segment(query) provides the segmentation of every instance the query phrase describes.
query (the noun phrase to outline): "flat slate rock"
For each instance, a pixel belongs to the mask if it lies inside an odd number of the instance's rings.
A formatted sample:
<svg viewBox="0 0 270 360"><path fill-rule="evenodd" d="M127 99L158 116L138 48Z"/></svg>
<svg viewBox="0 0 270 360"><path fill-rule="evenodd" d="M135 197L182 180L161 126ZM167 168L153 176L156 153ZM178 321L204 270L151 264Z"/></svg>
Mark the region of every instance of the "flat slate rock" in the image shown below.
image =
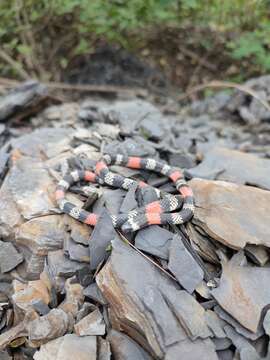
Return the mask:
<svg viewBox="0 0 270 360"><path fill-rule="evenodd" d="M270 159L260 158L252 154L248 154L240 151L219 147L215 147L206 153L202 162L196 167L188 171L193 177L208 178L210 173L216 173L215 180L226 180L234 183L252 185L265 189L270 190L270 180L269 176L270 170Z"/></svg>
<svg viewBox="0 0 270 360"><path fill-rule="evenodd" d="M165 356L165 360L177 360L181 359L196 360L200 359L201 360L218 360L218 357L215 351L215 347L213 343L210 339L200 340L195 341L197 342L193 342L189 339L187 339L174 345L169 349Z"/></svg>
<svg viewBox="0 0 270 360"><path fill-rule="evenodd" d="M107 303L101 292L98 287L96 283L93 283L84 288L83 293L86 297L93 301L98 303L102 305L106 305Z"/></svg>
<svg viewBox="0 0 270 360"><path fill-rule="evenodd" d="M65 241L64 246L64 251L67 256L72 260L73 260L81 262L89 263L90 259L90 255L88 246L86 246L77 243L70 238L69 238Z"/></svg>
<svg viewBox="0 0 270 360"><path fill-rule="evenodd" d="M13 243L0 241L0 271L1 273L5 273L10 271L23 261L23 256L16 249L13 245Z"/></svg>
<svg viewBox="0 0 270 360"><path fill-rule="evenodd" d="M113 356L115 360L149 360L153 359L146 351L133 340L128 336L120 332L115 330L111 330L107 337L110 343Z"/></svg>
<svg viewBox="0 0 270 360"><path fill-rule="evenodd" d="M125 333L150 352L155 359L162 359L171 345L182 341L189 337L194 340L199 337L206 338L212 334L206 324L204 316L205 311L201 305L189 294L185 290L180 291L178 285L153 265L123 242L119 240L114 240L112 244L112 254L110 258L97 276L96 281L101 291L108 302L115 321L119 326L125 328Z"/></svg>
<svg viewBox="0 0 270 360"><path fill-rule="evenodd" d="M235 318L241 325L252 332L256 333L261 319L263 309L270 304L270 290L268 285L270 273L270 268L266 268L246 266L241 266L236 263L237 257L239 255L235 255L229 262L222 265L222 274L219 287L212 290L212 294L222 308Z"/></svg>
<svg viewBox="0 0 270 360"><path fill-rule="evenodd" d="M177 234L175 234L172 240L170 245L169 256L168 268L175 276L183 288L191 294L196 288L203 280L204 276L204 272L187 249L183 243L181 237Z"/></svg>
<svg viewBox="0 0 270 360"><path fill-rule="evenodd" d="M34 360L75 360L96 360L97 354L97 341L95 336L87 336L81 337L74 334L66 334L66 335L53 340L44 345L41 346L39 351L36 352L34 356Z"/></svg>
<svg viewBox="0 0 270 360"><path fill-rule="evenodd" d="M54 183L43 163L31 158L22 157L15 162L5 179L4 184L1 189L1 192L4 198L9 194L10 194L18 210L24 218L29 219L35 216L39 216L44 213L47 213L56 206L52 200L55 187ZM0 206L3 200L1 195Z"/></svg>
<svg viewBox="0 0 270 360"><path fill-rule="evenodd" d="M69 328L69 324L70 320L68 315L63 310L59 309L52 309L48 314L40 317L30 322L27 326L29 340L34 341L42 341L47 342L56 338L62 336L67 332Z"/></svg>
<svg viewBox="0 0 270 360"><path fill-rule="evenodd" d="M172 239L174 234L171 232L157 225L153 225L145 228L139 231L138 232L135 237L135 246L141 250L165 260L169 259L169 251Z"/></svg>
<svg viewBox="0 0 270 360"><path fill-rule="evenodd" d="M17 114L21 116L24 114L31 115L31 109L36 108L40 103L46 99L48 94L47 87L35 81L28 81L13 89L5 96L0 98L0 121L5 121L9 118Z"/></svg>
<svg viewBox="0 0 270 360"><path fill-rule="evenodd" d="M50 251L48 254L47 260L51 275L54 277L56 276L68 278L71 277L77 273L77 272L85 267L85 263L74 261L71 260L64 255L62 250L57 250L55 251Z"/></svg>
<svg viewBox="0 0 270 360"><path fill-rule="evenodd" d="M239 323L236 319L226 312L223 308L218 305L217 304L214 308L215 313L228 324L232 326L239 334L244 336L246 338L254 341L261 337L263 335L263 331L262 327L259 327L258 331L255 333L247 329Z"/></svg>
<svg viewBox="0 0 270 360"><path fill-rule="evenodd" d="M199 179L192 179L189 183L194 192L196 209L192 222L201 228L207 234L212 238L234 249L244 248L246 244L263 245L270 248L270 212L268 211L270 200L270 192L248 186L234 184L222 181L211 181Z"/></svg>
<svg viewBox="0 0 270 360"><path fill-rule="evenodd" d="M107 254L106 250L111 243L114 238L118 236L114 228L109 214L106 209L103 209L99 219L91 235L89 241L90 261L90 265L91 269L96 269L99 264L106 258Z"/></svg>
<svg viewBox="0 0 270 360"><path fill-rule="evenodd" d="M64 149L71 139L72 130L67 128L42 128L33 131L29 134L24 135L12 140L12 147L20 151L23 155L32 157L33 158L42 158L42 152L46 154L48 150L52 151L54 148L54 153L49 155L55 156L59 152L60 154L63 150L61 145L59 149L59 144L64 144Z"/></svg>

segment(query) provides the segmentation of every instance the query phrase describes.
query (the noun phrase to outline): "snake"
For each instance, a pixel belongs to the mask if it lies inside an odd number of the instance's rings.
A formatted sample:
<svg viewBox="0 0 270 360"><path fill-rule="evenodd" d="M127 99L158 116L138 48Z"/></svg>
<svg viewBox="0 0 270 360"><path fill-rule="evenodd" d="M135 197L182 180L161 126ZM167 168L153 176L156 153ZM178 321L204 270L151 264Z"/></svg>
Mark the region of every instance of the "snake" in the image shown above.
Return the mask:
<svg viewBox="0 0 270 360"><path fill-rule="evenodd" d="M188 185L181 169L169 165L165 162L149 158L136 157L119 154L113 155L105 153L95 165L93 171L87 170L74 170L64 176L58 183L56 187L55 196L56 203L62 212L87 225L94 226L98 223L99 215L79 207L67 200L66 195L71 186L78 182L84 181L85 182L96 183L102 186L106 185L115 188L121 188L127 191L133 187L142 188L150 186L143 181L139 181L111 172L108 166L117 165L133 169L141 169L155 172L168 177L174 184L179 194L173 195L151 186L155 191L158 199L146 205L134 209L124 214L110 214L113 226L120 229L124 232L134 232L151 225L178 225L183 224L191 220L194 214L194 198L192 190Z"/></svg>

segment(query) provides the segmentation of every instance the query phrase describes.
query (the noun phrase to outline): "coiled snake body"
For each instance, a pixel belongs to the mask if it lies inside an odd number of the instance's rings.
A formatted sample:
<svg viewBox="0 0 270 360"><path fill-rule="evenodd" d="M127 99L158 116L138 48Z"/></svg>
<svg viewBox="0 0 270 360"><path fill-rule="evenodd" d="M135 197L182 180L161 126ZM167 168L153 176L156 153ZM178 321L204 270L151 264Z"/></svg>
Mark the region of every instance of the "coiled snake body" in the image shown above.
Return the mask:
<svg viewBox="0 0 270 360"><path fill-rule="evenodd" d="M188 221L193 217L194 211L194 200L192 190L187 184L180 169L172 167L165 163L153 159L136 157L129 157L119 154L117 155L104 155L101 160L96 163L95 172L78 170L72 172L64 177L57 185L55 196L58 206L63 212L84 223L90 225L95 226L99 217L97 214L89 212L76 206L65 198L65 194L71 185L79 181L83 181L95 183L102 185L106 184L113 187L128 190L133 186L144 187L149 185L142 181L137 181L111 172L108 167L110 165L118 165L134 169L143 169L153 171L169 177L175 185L181 195L172 195L155 189L159 199L145 206L140 207L125 214L115 215L110 215L114 228L120 228L125 232L132 232L153 224L169 224L173 225L182 224ZM177 213L172 211L182 208Z"/></svg>

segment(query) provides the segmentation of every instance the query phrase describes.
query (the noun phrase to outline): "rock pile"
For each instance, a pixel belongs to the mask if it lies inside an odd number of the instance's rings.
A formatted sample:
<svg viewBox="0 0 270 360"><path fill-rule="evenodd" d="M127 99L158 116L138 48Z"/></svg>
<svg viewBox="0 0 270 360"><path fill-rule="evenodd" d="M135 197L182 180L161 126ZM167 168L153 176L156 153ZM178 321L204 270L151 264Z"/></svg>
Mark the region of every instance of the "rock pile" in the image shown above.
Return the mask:
<svg viewBox="0 0 270 360"><path fill-rule="evenodd" d="M181 109L169 100L163 110L142 99L120 99L113 101L92 98L79 103L67 103L51 106L37 113L37 105L44 102L45 93L32 84L30 94L19 89L0 100L0 120L4 121L0 139L3 146L0 151L1 188L0 193L0 359L71 360L86 360L133 359L246 360L269 359L270 314L269 310L270 300L269 278L270 218L269 146L270 134L269 116L256 112L258 105L253 99L247 111L247 102L240 96L237 106L234 98L222 93L217 96ZM156 200L156 193L149 188L124 190L85 184L74 185L68 195L74 204L102 215L94 230L61 213L54 202L54 193L57 182L65 174L75 169L92 168L103 152L162 158L172 165L183 168L195 195L196 211L193 220L186 227L152 226L131 234L122 234L114 229L108 214L123 213ZM160 189L172 193L176 190L167 179L149 172L112 166L112 170L122 175L143 180ZM30 103L32 116L23 124L11 121L18 116L16 93L22 100L22 92L25 97L21 102L21 110L25 115ZM256 127L245 119L248 110L256 119ZM258 129L266 129L262 136L258 136ZM261 86L263 79L256 81Z"/></svg>

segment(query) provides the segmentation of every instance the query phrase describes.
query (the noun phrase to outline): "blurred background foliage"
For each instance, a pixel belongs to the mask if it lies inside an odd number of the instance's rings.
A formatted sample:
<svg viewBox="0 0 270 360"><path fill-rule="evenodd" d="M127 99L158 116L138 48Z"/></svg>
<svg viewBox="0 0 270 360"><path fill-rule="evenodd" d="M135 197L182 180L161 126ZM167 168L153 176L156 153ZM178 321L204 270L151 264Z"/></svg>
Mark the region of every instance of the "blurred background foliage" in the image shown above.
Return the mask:
<svg viewBox="0 0 270 360"><path fill-rule="evenodd" d="M236 68L227 72L226 77L242 80L248 75L270 72L270 17L269 0L132 0L0 0L0 76L25 78L29 76L47 80L61 80L61 74L75 57L93 52L100 41L116 44L137 54L148 54L147 50L154 41L156 47L162 46L166 47L179 41L184 45L184 49L198 56L203 52L214 54L209 61L215 62L215 57L228 62L227 68L231 68L231 64L237 64ZM166 38L166 44L162 43L163 35L169 32L170 36ZM217 69L217 73L212 75L217 77L220 69ZM155 50L152 59L156 57Z"/></svg>

